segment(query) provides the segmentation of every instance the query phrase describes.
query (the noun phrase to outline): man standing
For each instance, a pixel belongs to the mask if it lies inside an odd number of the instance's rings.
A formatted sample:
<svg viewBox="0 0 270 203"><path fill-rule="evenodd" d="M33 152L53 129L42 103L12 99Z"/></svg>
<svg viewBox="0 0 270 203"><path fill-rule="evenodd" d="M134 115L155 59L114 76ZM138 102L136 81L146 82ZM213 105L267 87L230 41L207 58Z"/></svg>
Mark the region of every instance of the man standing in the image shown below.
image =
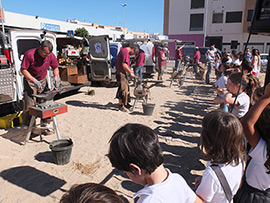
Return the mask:
<svg viewBox="0 0 270 203"><path fill-rule="evenodd" d="M59 71L58 67L59 65L57 60L55 56L52 52L53 46L51 42L47 40L41 42L41 44L39 48L32 49L27 51L24 56L21 66L21 72L24 76L24 107L23 120L25 125L29 125L30 121L29 108L34 105L35 101L32 95L35 94L41 94L45 88L47 84L46 75L47 77L47 71L50 66L53 68L53 72L55 79L55 86L57 89L60 85ZM48 123L48 121L42 121Z"/></svg>
<svg viewBox="0 0 270 203"><path fill-rule="evenodd" d="M195 47L195 53L193 57L193 65L195 75L197 72L198 74L198 65L201 55L199 49L199 47Z"/></svg>
<svg viewBox="0 0 270 203"><path fill-rule="evenodd" d="M146 59L145 52L141 49L139 49L139 53L136 55L136 59L135 74L137 77L139 74L139 78L141 81L143 77L142 74L142 70ZM136 88L136 78L134 78L134 84Z"/></svg>
<svg viewBox="0 0 270 203"><path fill-rule="evenodd" d="M180 62L181 63L182 57L182 53L181 49L186 45L182 45L181 48L179 45L175 51L175 66L174 70L176 70L177 71L179 67Z"/></svg>
<svg viewBox="0 0 270 203"><path fill-rule="evenodd" d="M211 84L210 81L210 77L212 69L214 65L215 57L214 47L212 46L211 45L210 50L207 51L207 55L208 69L206 75L206 84Z"/></svg>
<svg viewBox="0 0 270 203"><path fill-rule="evenodd" d="M247 48L245 52L244 57L248 62L251 62L252 60L252 55L249 48Z"/></svg>
<svg viewBox="0 0 270 203"><path fill-rule="evenodd" d="M125 112L132 107L129 103L130 101L130 96L128 80L128 73L131 77L135 77L134 72L129 68L129 64L130 60L129 56L137 53L139 49L137 46L133 45L129 45L128 47L122 48L118 55L117 54L116 65L116 76L118 83L118 88L117 92L116 97L119 101L119 110Z"/></svg>
<svg viewBox="0 0 270 203"><path fill-rule="evenodd" d="M159 62L158 67L159 65L158 72L158 80L162 80L163 72L164 74L165 64L166 57L165 53L166 49L167 48L163 47L162 50L159 51L158 60L158 64Z"/></svg>

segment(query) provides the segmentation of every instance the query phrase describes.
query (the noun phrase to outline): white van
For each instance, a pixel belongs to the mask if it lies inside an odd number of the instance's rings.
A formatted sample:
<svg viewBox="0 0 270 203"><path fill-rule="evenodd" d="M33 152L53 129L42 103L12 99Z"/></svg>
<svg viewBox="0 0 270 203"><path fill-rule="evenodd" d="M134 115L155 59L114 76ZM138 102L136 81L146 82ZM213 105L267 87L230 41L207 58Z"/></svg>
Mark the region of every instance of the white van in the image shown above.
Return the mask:
<svg viewBox="0 0 270 203"><path fill-rule="evenodd" d="M140 42L138 43L141 49L145 52L146 60L144 64L143 70L143 74L152 74L154 72L155 62L154 64L153 60L154 44L150 41L146 42L142 42L142 43Z"/></svg>
<svg viewBox="0 0 270 203"><path fill-rule="evenodd" d="M57 57L57 45L56 41L57 37L56 34L48 31L38 30L34 30L14 29L8 28L5 33L0 32L0 60L6 61L6 65L0 67L0 117L9 113L14 113L16 110L16 108L21 108L22 104L24 87L23 84L23 76L20 71L21 65L25 52L31 49L39 47L42 40L48 40L52 42L53 46L53 52ZM65 89L62 93L72 90L77 90L84 85L82 84L65 84ZM50 69L47 75L47 79L49 88L54 88L49 84L53 84L53 77L52 72Z"/></svg>

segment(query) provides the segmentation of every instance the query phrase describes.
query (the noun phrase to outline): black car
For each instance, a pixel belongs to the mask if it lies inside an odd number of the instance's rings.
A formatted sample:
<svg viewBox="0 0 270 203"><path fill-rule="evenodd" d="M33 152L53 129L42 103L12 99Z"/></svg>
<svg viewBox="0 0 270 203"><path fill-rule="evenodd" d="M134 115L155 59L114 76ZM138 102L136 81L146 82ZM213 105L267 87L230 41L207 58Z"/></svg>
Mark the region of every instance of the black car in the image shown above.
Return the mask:
<svg viewBox="0 0 270 203"><path fill-rule="evenodd" d="M182 56L182 57L184 60L187 55L188 57L189 55L190 59L191 64L193 61L193 57L195 53L195 47L183 47ZM206 63L207 59L206 61L206 54L205 54L209 48L210 47L199 47L199 50L201 55L200 62L205 63Z"/></svg>

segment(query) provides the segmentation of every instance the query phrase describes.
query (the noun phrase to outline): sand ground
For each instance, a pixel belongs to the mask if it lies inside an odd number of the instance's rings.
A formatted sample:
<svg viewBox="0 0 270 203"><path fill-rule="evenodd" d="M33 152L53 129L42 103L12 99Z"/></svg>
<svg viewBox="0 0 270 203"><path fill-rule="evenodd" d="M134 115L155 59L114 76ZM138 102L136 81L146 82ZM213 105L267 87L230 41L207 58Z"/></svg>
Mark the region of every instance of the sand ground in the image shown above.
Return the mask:
<svg viewBox="0 0 270 203"><path fill-rule="evenodd" d="M117 170L113 169L106 155L108 151L108 142L113 133L121 126L127 123L140 123L151 127L158 135L165 158L165 165L173 172L181 174L191 187L196 175L202 174L204 165L200 158L199 141L201 119L207 112L218 107L212 103L215 94L211 86L205 85L203 81L195 80L193 75L188 73L184 84L179 88L175 82L170 89L170 75L172 68L168 66L164 75L165 83L154 85L150 88L151 96L150 102L156 104L152 116L143 115L142 101L139 101L133 113L125 113L117 110L117 99L115 99L116 88L91 87L95 92L94 96L87 95L89 87L84 87L76 94L62 98L56 101L68 105L68 112L57 116L57 120L62 137L70 138L74 141L70 162L65 165L57 165L53 163L52 154L49 148L49 143L56 139L56 135L44 136L42 142L37 136L24 145L19 145L18 141L22 139L25 133L23 126L5 130L0 129L0 202L4 203L17 202L23 203L36 202L58 202L65 191L75 184L90 182L102 183L116 191L127 202L133 202L132 196L141 186L132 183L125 174ZM130 87L132 97L134 87Z"/></svg>

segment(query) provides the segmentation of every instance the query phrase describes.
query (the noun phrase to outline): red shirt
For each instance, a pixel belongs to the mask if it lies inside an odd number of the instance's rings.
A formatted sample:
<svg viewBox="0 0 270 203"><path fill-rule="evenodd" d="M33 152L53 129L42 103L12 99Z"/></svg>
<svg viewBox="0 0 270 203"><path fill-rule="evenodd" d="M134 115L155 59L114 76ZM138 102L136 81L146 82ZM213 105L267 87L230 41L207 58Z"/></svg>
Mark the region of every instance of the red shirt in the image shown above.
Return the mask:
<svg viewBox="0 0 270 203"><path fill-rule="evenodd" d="M161 52L160 50L159 55L158 61L160 66L165 66L165 60L162 60L163 57L166 57L164 52L162 50Z"/></svg>
<svg viewBox="0 0 270 203"><path fill-rule="evenodd" d="M200 51L196 51L195 55L193 57L195 63L198 63L200 59L201 55L200 56Z"/></svg>
<svg viewBox="0 0 270 203"><path fill-rule="evenodd" d="M122 63L126 63L129 67L130 58L129 57L129 52L127 48L123 48L119 53L117 56L116 63L116 71L119 72L125 73L125 71L122 66Z"/></svg>
<svg viewBox="0 0 270 203"><path fill-rule="evenodd" d="M136 55L136 66L144 66L145 54L143 50L139 50L141 51Z"/></svg>
<svg viewBox="0 0 270 203"><path fill-rule="evenodd" d="M180 61L182 57L182 53L180 49L176 49L175 52L175 60Z"/></svg>
<svg viewBox="0 0 270 203"><path fill-rule="evenodd" d="M46 58L42 58L39 54L38 52L38 48L36 49L32 49L27 51L24 56L23 60L21 64L21 68L27 70L32 76L38 80L41 80L45 78L47 74L47 71L50 66L54 69L58 67L59 65L57 60L54 54L52 53L48 56Z"/></svg>

